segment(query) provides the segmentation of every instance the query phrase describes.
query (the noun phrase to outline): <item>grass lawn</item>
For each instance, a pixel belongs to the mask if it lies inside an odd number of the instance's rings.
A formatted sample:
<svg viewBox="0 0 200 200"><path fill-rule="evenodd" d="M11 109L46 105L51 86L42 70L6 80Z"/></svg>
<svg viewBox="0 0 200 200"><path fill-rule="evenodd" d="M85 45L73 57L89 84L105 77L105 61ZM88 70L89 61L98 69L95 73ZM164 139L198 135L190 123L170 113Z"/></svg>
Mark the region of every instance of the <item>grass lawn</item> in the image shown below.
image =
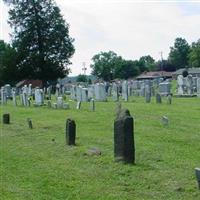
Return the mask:
<svg viewBox="0 0 200 200"><path fill-rule="evenodd" d="M197 188L197 184L194 171L194 167L200 167L200 99L196 98L174 98L172 105L167 105L165 98L162 105L156 104L154 98L150 104L144 103L144 99L138 97L134 97L128 102L122 102L122 106L129 109L135 120L136 165L126 165L119 163L115 163L113 157L113 126L116 104L110 100L109 102L96 102L96 112L89 111L89 104L83 102L81 110L75 110L76 102L70 102L71 110L56 110L45 107L35 107L25 108L20 106L14 107L11 102L5 106L1 106L0 110L1 114L9 112L11 116L11 125L6 125L0 124L0 199L5 200L50 200L59 199L63 200L72 199L83 199L87 200L100 199L104 200L111 199L118 200L133 199L144 200L142 199L200 200L200 192ZM77 133L76 147L70 147L65 145L65 123L67 118L72 118L76 121ZM96 147L102 151L102 156L95 156L83 155L91 147ZM169 126L164 128L161 122L161 117L164 115L169 118ZM33 123L33 130L28 129L27 118L31 118Z"/></svg>

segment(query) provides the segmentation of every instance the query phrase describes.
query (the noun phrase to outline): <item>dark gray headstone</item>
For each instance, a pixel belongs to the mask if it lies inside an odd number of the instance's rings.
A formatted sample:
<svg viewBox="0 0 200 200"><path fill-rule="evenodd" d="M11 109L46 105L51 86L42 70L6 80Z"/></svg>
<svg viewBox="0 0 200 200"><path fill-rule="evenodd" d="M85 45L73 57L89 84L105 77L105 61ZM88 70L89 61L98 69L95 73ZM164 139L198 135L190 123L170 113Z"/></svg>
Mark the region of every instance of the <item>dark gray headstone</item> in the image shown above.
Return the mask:
<svg viewBox="0 0 200 200"><path fill-rule="evenodd" d="M167 104L172 104L172 95L168 95L167 98Z"/></svg>
<svg viewBox="0 0 200 200"><path fill-rule="evenodd" d="M124 162L125 163L132 163L132 165L135 161L135 155L134 136L134 121L132 116L130 116L130 112L127 110L121 110L118 114L118 115L115 121L114 122L114 153L115 161L119 162L120 161Z"/></svg>
<svg viewBox="0 0 200 200"><path fill-rule="evenodd" d="M33 129L32 122L30 118L28 118L27 121L29 129Z"/></svg>
<svg viewBox="0 0 200 200"><path fill-rule="evenodd" d="M162 99L160 94L158 92L156 95L156 103L162 103Z"/></svg>
<svg viewBox="0 0 200 200"><path fill-rule="evenodd" d="M200 188L200 168L195 168L195 172L198 185L199 190Z"/></svg>
<svg viewBox="0 0 200 200"><path fill-rule="evenodd" d="M76 131L76 126L75 121L71 119L67 119L66 124L66 144L69 145L75 145Z"/></svg>
<svg viewBox="0 0 200 200"><path fill-rule="evenodd" d="M10 114L9 113L5 113L4 115L3 113L3 124L10 124Z"/></svg>

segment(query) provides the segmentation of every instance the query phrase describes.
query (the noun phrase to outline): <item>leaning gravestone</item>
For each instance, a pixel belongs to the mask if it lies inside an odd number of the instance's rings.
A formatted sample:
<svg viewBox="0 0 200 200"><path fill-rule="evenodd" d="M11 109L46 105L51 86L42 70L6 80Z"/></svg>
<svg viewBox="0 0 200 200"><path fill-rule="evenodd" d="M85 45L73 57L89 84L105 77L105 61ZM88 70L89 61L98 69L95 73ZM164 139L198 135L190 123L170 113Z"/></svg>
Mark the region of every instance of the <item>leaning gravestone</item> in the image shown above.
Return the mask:
<svg viewBox="0 0 200 200"><path fill-rule="evenodd" d="M125 163L130 163L134 164L135 160L135 155L134 136L134 122L133 118L130 114L129 110L121 110L117 112L117 117L114 122L114 153L115 161L119 162L120 161L124 162Z"/></svg>
<svg viewBox="0 0 200 200"><path fill-rule="evenodd" d="M67 119L66 124L66 144L69 145L75 145L76 133L76 126L75 121L71 119Z"/></svg>

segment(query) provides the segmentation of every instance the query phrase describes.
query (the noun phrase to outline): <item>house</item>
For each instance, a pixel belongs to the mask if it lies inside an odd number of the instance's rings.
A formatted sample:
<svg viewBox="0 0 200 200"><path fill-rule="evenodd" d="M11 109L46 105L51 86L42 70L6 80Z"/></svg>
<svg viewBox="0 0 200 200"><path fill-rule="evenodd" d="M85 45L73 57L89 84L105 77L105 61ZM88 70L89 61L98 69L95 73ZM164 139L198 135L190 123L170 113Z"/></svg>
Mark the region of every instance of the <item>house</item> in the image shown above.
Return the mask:
<svg viewBox="0 0 200 200"><path fill-rule="evenodd" d="M154 71L152 72L144 72L140 75L135 78L138 80L144 80L149 79L151 80L159 78L169 79L172 78L172 72L160 71Z"/></svg>
<svg viewBox="0 0 200 200"><path fill-rule="evenodd" d="M21 88L25 85L29 86L27 85L32 84L32 86L33 88L38 87L40 87L41 89L42 85L42 81L40 80L33 80L25 79L27 80L23 80L21 81L16 84L16 88Z"/></svg>

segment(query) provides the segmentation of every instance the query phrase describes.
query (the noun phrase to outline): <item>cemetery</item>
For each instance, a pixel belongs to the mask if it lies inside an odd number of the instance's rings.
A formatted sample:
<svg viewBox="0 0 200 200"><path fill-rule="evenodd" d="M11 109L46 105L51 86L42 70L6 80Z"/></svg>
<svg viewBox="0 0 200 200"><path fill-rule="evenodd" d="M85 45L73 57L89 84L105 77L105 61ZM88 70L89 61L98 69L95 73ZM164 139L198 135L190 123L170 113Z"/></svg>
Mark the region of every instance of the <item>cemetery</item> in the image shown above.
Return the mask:
<svg viewBox="0 0 200 200"><path fill-rule="evenodd" d="M1 196L5 199L118 199L199 199L199 141L199 132L200 128L199 117L199 79L196 81L188 79L189 84L183 84L183 77L178 77L177 81L152 80L136 81L121 81L110 83L106 91L106 84L102 82L90 85L84 84L71 84L70 88L58 88L54 94L50 88L34 88L30 85L24 86L20 89L12 88L8 84L1 88L1 112L2 120L0 125L1 135L0 152L6 162L2 162L2 172Z"/></svg>

